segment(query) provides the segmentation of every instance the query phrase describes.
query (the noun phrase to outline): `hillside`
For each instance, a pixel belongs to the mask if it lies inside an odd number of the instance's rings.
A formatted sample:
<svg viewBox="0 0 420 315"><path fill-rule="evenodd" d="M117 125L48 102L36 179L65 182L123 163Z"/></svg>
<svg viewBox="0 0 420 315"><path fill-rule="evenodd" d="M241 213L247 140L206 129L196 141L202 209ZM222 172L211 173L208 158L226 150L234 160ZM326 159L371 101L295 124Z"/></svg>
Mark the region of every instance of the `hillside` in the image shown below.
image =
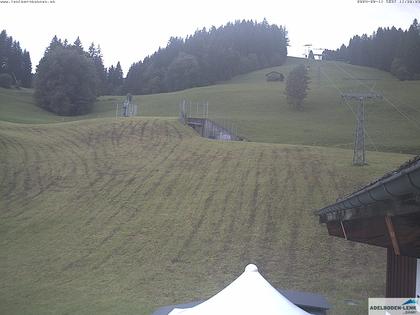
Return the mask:
<svg viewBox="0 0 420 315"><path fill-rule="evenodd" d="M148 314L157 306L209 297L240 274L247 263L256 263L265 277L279 288L306 290L325 294L334 307L332 314L365 314L366 297L383 295L385 276L385 250L329 237L324 226L320 226L312 210L334 200L338 196L402 163L408 156L389 153L370 153L368 167L356 168L350 166L352 151L342 149L244 142L227 143L207 140L199 137L173 119L154 118L100 119L54 124L35 125L0 122L0 314ZM356 306L346 305L347 298L356 301ZM235 87L233 83L223 88Z"/></svg>
<svg viewBox="0 0 420 315"><path fill-rule="evenodd" d="M213 86L185 90L180 92L135 96L134 100L139 106L139 115L144 116L178 116L178 103L184 99L194 102L208 101L210 117L217 120L225 120L235 124L240 134L250 140L260 142L331 146L341 148L352 148L355 122L354 113L356 104L344 104L340 98L340 92L368 91L372 89L384 94L385 100L366 104L367 135L366 142L369 150L413 153L420 153L420 143L417 136L420 131L420 104L417 92L420 88L420 81L399 81L386 72L337 62L315 62L310 67L311 85L304 112L295 112L287 105L284 93L284 83L265 81L265 73L275 69L286 74L298 63L304 60L289 57L285 65L253 72ZM0 89L0 120L30 123L76 120L91 118L115 116L115 103L122 103L123 97L111 96L101 97L95 106L94 112L85 116L66 118L54 116L35 107L29 97L28 90L23 94ZM8 101L13 97L13 102Z"/></svg>
<svg viewBox="0 0 420 315"><path fill-rule="evenodd" d="M286 74L303 59L290 58L284 66L266 69L239 76L225 83L209 87L186 90L181 92L143 96L138 96L134 99L141 106L141 115L177 116L177 103L183 99L200 102L206 99L209 103L209 112L211 117L217 120L223 119L234 123L241 135L252 141L262 142L330 146L342 148L353 148L356 104L342 103L340 96L341 92L370 91L372 88L385 96L385 100L366 103L366 127L367 135L366 144L369 150L382 151L416 153L420 154L420 143L417 136L420 132L420 103L417 92L420 88L420 81L399 81L388 73L374 69L335 62L318 62L311 65L310 70L311 84L305 104L305 112L293 111L286 102L284 91L285 82L265 82L265 74L273 70Z"/></svg>

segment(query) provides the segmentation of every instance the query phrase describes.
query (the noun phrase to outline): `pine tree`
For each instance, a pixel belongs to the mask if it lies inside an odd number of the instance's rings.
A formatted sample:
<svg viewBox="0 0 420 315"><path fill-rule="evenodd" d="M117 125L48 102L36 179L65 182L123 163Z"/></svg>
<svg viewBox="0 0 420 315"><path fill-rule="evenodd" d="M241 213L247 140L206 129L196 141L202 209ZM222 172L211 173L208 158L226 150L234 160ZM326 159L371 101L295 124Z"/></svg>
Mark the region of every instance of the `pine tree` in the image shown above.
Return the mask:
<svg viewBox="0 0 420 315"><path fill-rule="evenodd" d="M309 88L309 79L306 67L302 64L292 70L287 77L286 82L286 86L285 93L287 98L287 102L294 108L298 110L303 110L303 101L307 95L307 92Z"/></svg>
<svg viewBox="0 0 420 315"><path fill-rule="evenodd" d="M78 36L74 42L73 46L78 50L78 51L83 52L83 47L80 39L79 36Z"/></svg>
<svg viewBox="0 0 420 315"><path fill-rule="evenodd" d="M5 30L1 30L3 31L0 34L0 73L4 73L7 65L7 38L8 38L7 34Z"/></svg>
<svg viewBox="0 0 420 315"><path fill-rule="evenodd" d="M117 87L121 87L123 83L123 73L120 62L118 61L116 66L115 68L115 72L114 85Z"/></svg>
<svg viewBox="0 0 420 315"><path fill-rule="evenodd" d="M99 44L97 48L95 46L93 42L88 49L88 54L89 56L92 60L94 64L96 72L97 86L97 96L105 94L107 89L107 75L106 70L103 63L101 51Z"/></svg>
<svg viewBox="0 0 420 315"><path fill-rule="evenodd" d="M31 72L32 68L29 54L25 49L23 52L18 41L14 41L12 37L7 35L6 29L0 33L0 73L5 73L12 77L12 85L18 86L22 85L25 87L29 87L31 84Z"/></svg>
<svg viewBox="0 0 420 315"><path fill-rule="evenodd" d="M412 78L420 76L420 28L418 24L417 19L414 20L408 31L405 34L405 38L403 43L404 47L403 61L406 67L412 75Z"/></svg>
<svg viewBox="0 0 420 315"><path fill-rule="evenodd" d="M313 60L315 59L314 54L312 50L310 50L308 57L308 59Z"/></svg>
<svg viewBox="0 0 420 315"><path fill-rule="evenodd" d="M45 49L44 56L55 49L59 47L63 47L64 46L61 40L55 34L54 36L46 50Z"/></svg>
<svg viewBox="0 0 420 315"><path fill-rule="evenodd" d="M114 95L120 95L122 94L123 84L123 74L121 66L119 61L118 61L116 66L110 65L112 66L108 69L107 76L107 94Z"/></svg>
<svg viewBox="0 0 420 315"><path fill-rule="evenodd" d="M24 49L22 60L22 79L21 77L22 82L22 86L27 88L31 87L32 81L32 65L29 52L25 50Z"/></svg>

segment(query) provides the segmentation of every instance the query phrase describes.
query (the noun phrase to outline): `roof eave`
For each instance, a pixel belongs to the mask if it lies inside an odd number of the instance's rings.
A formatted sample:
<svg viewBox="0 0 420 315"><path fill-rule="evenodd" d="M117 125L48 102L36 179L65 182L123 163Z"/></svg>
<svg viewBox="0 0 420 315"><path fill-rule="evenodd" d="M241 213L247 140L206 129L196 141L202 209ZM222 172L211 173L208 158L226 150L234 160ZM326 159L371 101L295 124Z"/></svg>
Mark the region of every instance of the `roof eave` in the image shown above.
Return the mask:
<svg viewBox="0 0 420 315"><path fill-rule="evenodd" d="M396 202L413 199L417 199L420 193L420 160L416 159L415 163L406 168L402 169L372 183L340 200L335 203L321 209L313 211L320 217L320 222L324 223L332 220L336 220L337 217L343 219L349 219L346 213L365 209L372 205L377 204L392 205Z"/></svg>

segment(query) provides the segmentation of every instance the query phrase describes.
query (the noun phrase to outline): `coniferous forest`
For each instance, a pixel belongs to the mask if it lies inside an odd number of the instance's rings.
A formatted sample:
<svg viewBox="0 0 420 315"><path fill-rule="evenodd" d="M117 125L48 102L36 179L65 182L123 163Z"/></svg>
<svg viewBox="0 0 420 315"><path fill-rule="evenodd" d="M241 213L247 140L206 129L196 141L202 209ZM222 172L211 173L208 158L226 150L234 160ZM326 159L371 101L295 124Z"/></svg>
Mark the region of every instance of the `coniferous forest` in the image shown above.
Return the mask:
<svg viewBox="0 0 420 315"><path fill-rule="evenodd" d="M379 28L375 33L370 36L364 34L361 36L357 35L350 39L348 46L342 45L338 50L324 50L323 55L323 60L331 60L344 61L356 65L367 66L390 72L400 80L420 80L420 26L415 18L408 30L403 31L401 28L397 29L395 27L389 28Z"/></svg>
<svg viewBox="0 0 420 315"><path fill-rule="evenodd" d="M14 40L11 36L8 36L6 30L3 30L0 34L0 74L2 77L2 79L7 79L7 81L10 81L10 85L26 87L30 87L32 78L32 65L30 55L28 51L22 49L19 42Z"/></svg>
<svg viewBox="0 0 420 315"><path fill-rule="evenodd" d="M124 86L124 92L135 94L144 94L174 91L193 87L209 85L219 81L227 80L236 75L267 67L280 65L285 62L287 55L288 38L286 29L282 26L270 25L265 19L261 22L247 21L243 20L227 24L218 28L213 26L208 30L204 28L185 38L171 37L166 47L159 50L143 60L133 64L128 71Z"/></svg>

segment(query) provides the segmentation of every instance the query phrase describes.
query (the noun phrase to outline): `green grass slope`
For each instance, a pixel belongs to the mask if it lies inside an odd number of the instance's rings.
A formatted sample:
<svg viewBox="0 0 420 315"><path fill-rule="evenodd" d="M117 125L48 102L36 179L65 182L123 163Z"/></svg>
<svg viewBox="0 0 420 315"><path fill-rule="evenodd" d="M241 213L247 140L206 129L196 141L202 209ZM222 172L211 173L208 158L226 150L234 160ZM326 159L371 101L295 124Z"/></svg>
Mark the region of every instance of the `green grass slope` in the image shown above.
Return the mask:
<svg viewBox="0 0 420 315"><path fill-rule="evenodd" d="M5 89L0 87L0 121L5 121L18 123L39 124L73 121L96 118L115 117L115 104L123 99L122 97L109 96L101 97L99 101L95 104L93 112L89 114L80 116L59 116L45 110L37 106L36 105L33 95L33 89Z"/></svg>
<svg viewBox="0 0 420 315"><path fill-rule="evenodd" d="M385 278L385 250L345 241L328 236L325 226L320 225L311 210L334 200L336 196L395 167L409 157L391 153L371 153L369 166L361 168L350 167L352 151L342 149L245 142L217 142L201 138L175 120L152 118L106 119L40 125L0 123L0 314L149 314L157 306L206 298L220 290L242 272L247 263L256 263L265 277L276 287L310 291L325 294L334 307L331 314L366 314L366 297L383 295ZM350 306L345 303L346 299L356 300L360 305Z"/></svg>
<svg viewBox="0 0 420 315"><path fill-rule="evenodd" d="M5 121L24 123L39 123L56 122L60 120L57 116L42 109L36 106L33 97L33 89L5 89L0 87L0 120Z"/></svg>
<svg viewBox="0 0 420 315"><path fill-rule="evenodd" d="M217 120L225 120L237 127L239 134L253 141L262 142L330 146L342 148L352 148L353 142L356 104L341 103L340 92L369 91L373 89L384 94L385 99L381 101L371 102L366 105L367 135L366 143L369 149L377 151L420 153L420 143L417 136L420 131L420 102L418 96L420 81L400 82L388 73L370 68L355 66L337 62L318 61L311 64L310 69L311 84L303 112L296 112L288 107L284 93L285 82L265 82L265 74L273 69L286 74L297 64L306 61L298 58L289 58L283 66L257 71L236 77L230 81L211 86L191 89L179 92L137 96L133 98L139 106L139 115L144 116L178 116L178 103L184 99L194 102L208 101L210 117ZM70 117L58 117L41 110L35 106L28 90L23 93L0 89L0 120L31 123L54 122L115 116L115 103L122 103L123 97L111 96L101 97L95 105L94 112L86 116Z"/></svg>
<svg viewBox="0 0 420 315"><path fill-rule="evenodd" d="M233 123L237 126L239 134L253 141L264 142L329 146L352 149L354 138L356 103L345 103L341 101L340 92L366 92L372 89L383 94L384 100L366 103L366 127L367 135L366 144L369 149L377 151L405 152L420 154L420 143L417 136L420 132L420 101L417 94L420 89L420 81L400 82L388 73L370 68L349 65L345 63L320 61L312 63L309 70L311 81L304 112L293 111L287 103L284 91L286 82L265 82L265 74L272 70L280 71L286 75L297 63L303 62L303 59L290 58L284 66L261 70L237 77L223 84L171 93L141 96L134 97L141 109L140 114L154 116L176 116L180 99L185 99L194 102L209 101L209 116L217 120L223 119Z"/></svg>

